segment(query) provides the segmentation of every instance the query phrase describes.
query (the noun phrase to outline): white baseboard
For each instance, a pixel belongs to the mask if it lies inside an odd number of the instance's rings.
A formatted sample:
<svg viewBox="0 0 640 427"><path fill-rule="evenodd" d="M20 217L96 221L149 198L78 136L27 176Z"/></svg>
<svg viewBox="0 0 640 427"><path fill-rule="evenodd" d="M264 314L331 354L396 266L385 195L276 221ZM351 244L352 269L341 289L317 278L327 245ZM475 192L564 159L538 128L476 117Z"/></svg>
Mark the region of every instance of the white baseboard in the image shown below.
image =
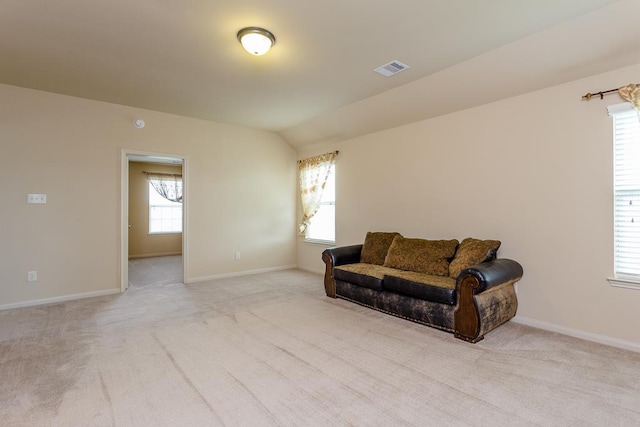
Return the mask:
<svg viewBox="0 0 640 427"><path fill-rule="evenodd" d="M121 293L120 288L114 289L80 293L67 295L56 297L40 299L0 305L0 310L4 310L50 304L80 299L117 294Z"/></svg>
<svg viewBox="0 0 640 427"><path fill-rule="evenodd" d="M298 266L294 264L295 265L290 265L274 267L252 270L230 273L199 277L187 278L186 283L189 284L206 281L227 278L238 277L247 275L251 275L263 273L294 269Z"/></svg>
<svg viewBox="0 0 640 427"><path fill-rule="evenodd" d="M303 267L298 267L298 269L305 271L322 275L324 275L325 271L324 269L315 269Z"/></svg>
<svg viewBox="0 0 640 427"><path fill-rule="evenodd" d="M615 347L640 353L640 343L623 340L599 334L591 333L546 322L519 316L515 316L511 321L525 325L578 338L598 343Z"/></svg>

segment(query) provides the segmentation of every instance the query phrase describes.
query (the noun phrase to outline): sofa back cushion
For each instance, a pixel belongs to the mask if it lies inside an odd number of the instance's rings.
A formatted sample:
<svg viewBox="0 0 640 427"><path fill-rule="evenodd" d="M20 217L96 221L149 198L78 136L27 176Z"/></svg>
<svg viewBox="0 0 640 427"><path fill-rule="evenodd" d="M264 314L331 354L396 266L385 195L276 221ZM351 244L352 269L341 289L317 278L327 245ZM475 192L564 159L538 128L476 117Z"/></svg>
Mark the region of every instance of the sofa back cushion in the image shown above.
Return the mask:
<svg viewBox="0 0 640 427"><path fill-rule="evenodd" d="M479 263L495 258L497 252L501 244L501 242L497 240L482 240L471 238L465 238L459 246L455 255L449 266L449 277L456 278L465 269Z"/></svg>
<svg viewBox="0 0 640 427"><path fill-rule="evenodd" d="M430 240L409 238L405 238L401 236L396 236L391 245L385 259L384 266L403 270L419 272L441 276L445 276L449 275L449 260L454 256L456 248L459 242L455 239L451 240Z"/></svg>
<svg viewBox="0 0 640 427"><path fill-rule="evenodd" d="M384 264L386 256L394 238L401 235L396 232L367 232L361 253L361 263L380 265Z"/></svg>

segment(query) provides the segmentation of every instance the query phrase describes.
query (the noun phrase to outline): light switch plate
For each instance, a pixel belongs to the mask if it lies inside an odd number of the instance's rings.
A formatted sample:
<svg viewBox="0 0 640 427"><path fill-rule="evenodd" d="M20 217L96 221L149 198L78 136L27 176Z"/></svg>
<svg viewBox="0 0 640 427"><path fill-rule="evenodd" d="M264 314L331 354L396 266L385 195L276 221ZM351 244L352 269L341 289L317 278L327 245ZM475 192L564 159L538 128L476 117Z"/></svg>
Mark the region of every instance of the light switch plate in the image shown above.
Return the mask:
<svg viewBox="0 0 640 427"><path fill-rule="evenodd" d="M27 195L27 203L32 204L45 204L46 202L46 194L41 194L31 193Z"/></svg>

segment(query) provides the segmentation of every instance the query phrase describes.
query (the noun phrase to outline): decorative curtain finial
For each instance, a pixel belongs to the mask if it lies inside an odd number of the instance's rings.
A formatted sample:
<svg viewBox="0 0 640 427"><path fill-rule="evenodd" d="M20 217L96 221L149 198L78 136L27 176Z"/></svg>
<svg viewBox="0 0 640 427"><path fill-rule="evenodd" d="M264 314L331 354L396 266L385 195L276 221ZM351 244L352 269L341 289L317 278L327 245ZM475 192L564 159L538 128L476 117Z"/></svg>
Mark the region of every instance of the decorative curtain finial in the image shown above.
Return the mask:
<svg viewBox="0 0 640 427"><path fill-rule="evenodd" d="M640 84L632 84L634 83L615 89L596 92L594 93L590 92L582 96L582 99L588 101L597 96L602 100L604 97L604 95L612 94L617 92L622 98L631 103L636 110L640 113Z"/></svg>

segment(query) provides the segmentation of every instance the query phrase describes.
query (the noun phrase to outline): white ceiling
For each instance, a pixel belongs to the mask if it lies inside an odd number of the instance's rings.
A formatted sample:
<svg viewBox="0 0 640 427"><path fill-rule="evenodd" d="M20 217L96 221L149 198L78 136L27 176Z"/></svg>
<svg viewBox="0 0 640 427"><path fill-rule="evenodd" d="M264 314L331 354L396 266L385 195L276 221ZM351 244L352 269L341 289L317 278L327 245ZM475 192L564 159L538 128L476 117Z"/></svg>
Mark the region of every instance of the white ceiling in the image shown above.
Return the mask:
<svg viewBox="0 0 640 427"><path fill-rule="evenodd" d="M221 122L243 125L277 132L293 146L345 139L495 100L640 62L640 30L636 19L640 14L639 0L323 0L93 0L2 0L0 19L0 83L9 84ZM263 26L274 33L278 41L271 52L259 58L247 54L235 38L238 30L246 26ZM372 69L396 59L410 66L408 70L386 79Z"/></svg>

